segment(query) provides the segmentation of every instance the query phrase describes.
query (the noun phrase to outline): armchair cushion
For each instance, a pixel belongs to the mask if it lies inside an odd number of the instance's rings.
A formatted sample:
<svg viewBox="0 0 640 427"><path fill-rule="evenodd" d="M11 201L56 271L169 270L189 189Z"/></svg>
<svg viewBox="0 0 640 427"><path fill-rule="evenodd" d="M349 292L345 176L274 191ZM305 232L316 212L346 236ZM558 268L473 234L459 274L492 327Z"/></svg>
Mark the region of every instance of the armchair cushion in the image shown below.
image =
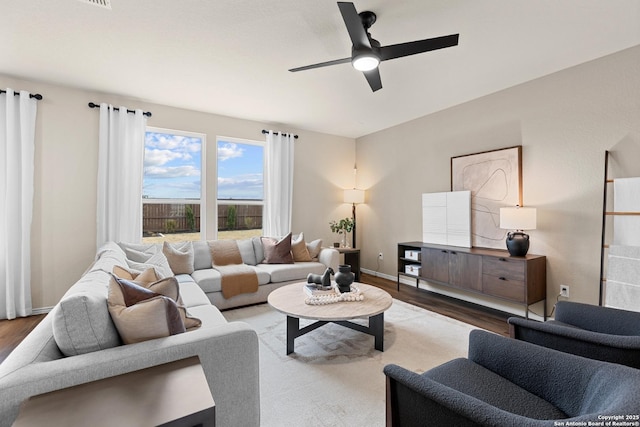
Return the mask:
<svg viewBox="0 0 640 427"><path fill-rule="evenodd" d="M422 375L465 395L474 397L487 404L511 413L534 419L557 419L566 418L567 415L547 401L518 386L510 381L486 368L467 359L461 358L450 361L426 372Z"/></svg>

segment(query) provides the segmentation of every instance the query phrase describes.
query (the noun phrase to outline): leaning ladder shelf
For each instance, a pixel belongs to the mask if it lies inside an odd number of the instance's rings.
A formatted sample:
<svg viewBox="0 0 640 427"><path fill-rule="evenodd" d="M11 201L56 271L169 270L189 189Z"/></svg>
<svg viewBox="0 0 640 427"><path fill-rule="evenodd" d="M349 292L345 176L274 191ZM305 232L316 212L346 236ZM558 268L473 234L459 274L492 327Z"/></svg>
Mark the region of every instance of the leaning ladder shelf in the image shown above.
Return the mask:
<svg viewBox="0 0 640 427"><path fill-rule="evenodd" d="M640 212L619 212L608 209L608 204L609 186L614 183L614 179L609 178L609 162L610 152L605 150L604 177L603 204L602 226L601 247L600 280L599 304L601 307L604 303L604 299L606 284L606 274L605 270L607 262L607 257L606 252L609 248L609 244L607 242L607 216L640 216Z"/></svg>

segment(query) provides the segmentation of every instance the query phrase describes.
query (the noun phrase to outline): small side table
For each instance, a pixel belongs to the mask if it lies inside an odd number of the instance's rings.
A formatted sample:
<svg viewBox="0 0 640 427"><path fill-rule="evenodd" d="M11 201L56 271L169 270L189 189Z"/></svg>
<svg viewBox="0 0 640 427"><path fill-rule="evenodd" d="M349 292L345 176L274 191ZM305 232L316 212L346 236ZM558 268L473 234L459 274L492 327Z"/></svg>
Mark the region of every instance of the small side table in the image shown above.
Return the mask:
<svg viewBox="0 0 640 427"><path fill-rule="evenodd" d="M359 282L360 278L360 249L352 248L334 248L340 253L344 255L345 264L351 265L351 271L354 273L356 282Z"/></svg>
<svg viewBox="0 0 640 427"><path fill-rule="evenodd" d="M196 426L215 427L215 405L203 370L197 357L193 357L169 363L31 397L22 404L13 427L32 426L125 426L158 425L176 427Z"/></svg>

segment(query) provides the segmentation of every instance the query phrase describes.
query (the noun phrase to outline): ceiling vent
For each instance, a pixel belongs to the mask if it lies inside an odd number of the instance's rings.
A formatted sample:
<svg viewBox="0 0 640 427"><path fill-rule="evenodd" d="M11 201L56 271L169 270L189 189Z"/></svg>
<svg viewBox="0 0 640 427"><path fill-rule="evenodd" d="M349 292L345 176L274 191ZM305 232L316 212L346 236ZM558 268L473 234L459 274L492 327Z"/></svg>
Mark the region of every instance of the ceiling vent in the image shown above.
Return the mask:
<svg viewBox="0 0 640 427"><path fill-rule="evenodd" d="M107 9L111 10L111 0L77 0L83 3L89 4Z"/></svg>

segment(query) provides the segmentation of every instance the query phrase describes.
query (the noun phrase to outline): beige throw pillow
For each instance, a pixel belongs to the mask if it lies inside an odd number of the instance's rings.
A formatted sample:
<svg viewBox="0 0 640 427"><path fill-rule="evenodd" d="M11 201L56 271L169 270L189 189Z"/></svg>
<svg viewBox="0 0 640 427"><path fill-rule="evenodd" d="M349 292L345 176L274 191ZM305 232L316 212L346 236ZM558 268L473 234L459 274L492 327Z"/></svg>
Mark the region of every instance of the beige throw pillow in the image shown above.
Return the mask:
<svg viewBox="0 0 640 427"><path fill-rule="evenodd" d="M322 239L318 239L306 244L307 249L312 260L316 261L322 248Z"/></svg>
<svg viewBox="0 0 640 427"><path fill-rule="evenodd" d="M312 261L312 257L310 255L305 242L303 233L301 232L296 239L292 239L291 246L291 251L293 258L294 262L308 262Z"/></svg>
<svg viewBox="0 0 640 427"><path fill-rule="evenodd" d="M292 234L290 233L286 235L286 236L279 240L268 237L262 237L261 240L263 245L265 258L263 262L266 264L292 264L294 261L291 252L291 240Z"/></svg>
<svg viewBox="0 0 640 427"><path fill-rule="evenodd" d="M108 306L110 314L123 342L127 344L176 334L201 326L201 320L189 316L182 304L177 279L171 277L148 283L142 283L120 278L113 274L109 285ZM144 272L137 277L147 274L147 279L152 273Z"/></svg>
<svg viewBox="0 0 640 427"><path fill-rule="evenodd" d="M164 241L162 251L165 256L174 275L181 274L190 274L194 272L194 251L192 242L186 242L176 243L172 244Z"/></svg>
<svg viewBox="0 0 640 427"><path fill-rule="evenodd" d="M137 283L145 285L159 280L164 277L157 272L156 268L150 267L141 272L134 270L129 269L121 266L114 266L112 271L117 277L128 280L132 281L136 281Z"/></svg>

